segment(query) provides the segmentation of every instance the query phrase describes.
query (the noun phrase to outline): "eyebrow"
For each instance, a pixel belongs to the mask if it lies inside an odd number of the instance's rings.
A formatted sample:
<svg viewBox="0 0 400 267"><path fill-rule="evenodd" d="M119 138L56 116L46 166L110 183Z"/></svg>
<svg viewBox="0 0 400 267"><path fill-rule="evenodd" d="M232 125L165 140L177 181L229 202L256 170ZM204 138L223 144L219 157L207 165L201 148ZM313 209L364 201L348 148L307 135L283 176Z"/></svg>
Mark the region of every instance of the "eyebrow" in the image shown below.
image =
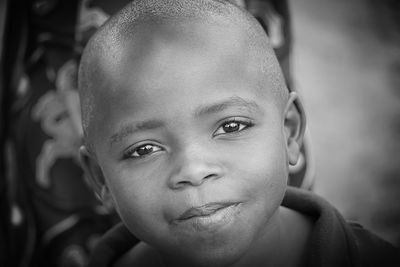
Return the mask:
<svg viewBox="0 0 400 267"><path fill-rule="evenodd" d="M196 109L195 113L194 113L196 117L199 117L216 113L223 111L229 108L234 107L240 108L252 113L263 113L262 110L258 104L254 101L249 101L237 96L235 96L228 98L229 99L214 104L203 106L200 107Z"/></svg>
<svg viewBox="0 0 400 267"><path fill-rule="evenodd" d="M111 146L115 143L117 143L127 136L139 131L151 130L164 127L164 123L162 121L158 120L145 120L147 121L143 121L135 123L128 124L123 126L115 133L110 137L110 146Z"/></svg>
<svg viewBox="0 0 400 267"><path fill-rule="evenodd" d="M229 98L226 100L209 105L201 106L197 108L194 113L194 117L200 117L220 112L232 107L240 108L252 113L258 112L263 113L259 105L254 101L249 101L237 96ZM125 138L126 136L131 135L139 131L152 130L159 128L161 128L165 126L164 122L156 119L152 119L150 120L142 121L135 123L131 123L123 126L115 133L110 137L110 147L114 144L119 142Z"/></svg>

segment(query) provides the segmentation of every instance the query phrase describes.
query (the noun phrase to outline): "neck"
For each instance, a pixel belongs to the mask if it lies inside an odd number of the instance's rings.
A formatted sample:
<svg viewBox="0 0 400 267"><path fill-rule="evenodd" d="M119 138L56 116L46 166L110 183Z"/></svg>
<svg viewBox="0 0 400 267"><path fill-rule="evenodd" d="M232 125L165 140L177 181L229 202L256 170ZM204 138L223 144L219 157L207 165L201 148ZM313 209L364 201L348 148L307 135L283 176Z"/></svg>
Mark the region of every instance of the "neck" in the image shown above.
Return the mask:
<svg viewBox="0 0 400 267"><path fill-rule="evenodd" d="M231 267L262 266L278 266L293 267L306 266L307 244L309 236L311 232L312 224L311 220L305 216L295 211L281 206L265 228L264 232L259 234L260 238L255 241L247 254L239 261Z"/></svg>
<svg viewBox="0 0 400 267"><path fill-rule="evenodd" d="M237 262L231 267L261 266L281 266L282 259L282 255L285 255L281 249L284 249L283 230L282 223L284 223L281 217L281 212L280 207L271 218L267 224L260 232L257 239L253 243L246 254Z"/></svg>

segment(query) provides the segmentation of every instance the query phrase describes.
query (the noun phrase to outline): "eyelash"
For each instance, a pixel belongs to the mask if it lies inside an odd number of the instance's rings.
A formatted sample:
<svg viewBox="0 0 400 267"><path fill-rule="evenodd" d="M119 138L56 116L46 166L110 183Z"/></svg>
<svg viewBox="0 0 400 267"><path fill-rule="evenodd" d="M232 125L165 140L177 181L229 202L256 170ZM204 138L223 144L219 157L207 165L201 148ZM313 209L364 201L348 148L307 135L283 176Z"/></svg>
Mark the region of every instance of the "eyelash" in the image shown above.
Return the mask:
<svg viewBox="0 0 400 267"><path fill-rule="evenodd" d="M124 154L124 158L131 158L135 159L144 158L151 155L152 154L164 150L162 147L154 144L148 143L143 144L129 149ZM146 148L146 146L149 150L150 148L152 149L156 148L158 150L149 152L148 154L140 155L138 151L142 148ZM138 155L133 155L136 154Z"/></svg>
<svg viewBox="0 0 400 267"><path fill-rule="evenodd" d="M225 121L221 124L220 125L214 133L213 136L227 135L231 135L239 133L255 125L252 121L248 120L233 118L235 119L230 119ZM129 149L124 154L124 159L131 158L135 159L144 158L154 153L165 150L162 147L154 144L148 143L143 144ZM238 129L231 132L226 132L219 133L220 129L223 130L223 127L228 125L233 126L233 124L237 124ZM146 149L147 146L147 149L152 149L149 153L141 155L138 153L139 149ZM155 152L154 148L156 148Z"/></svg>
<svg viewBox="0 0 400 267"><path fill-rule="evenodd" d="M234 118L225 121L220 125L214 133L213 136L225 135L229 135L238 133L243 131L255 125L254 124L251 120L240 119ZM223 127L228 125L230 124L232 128L232 124L237 124L238 129L231 132L226 132L218 133Z"/></svg>

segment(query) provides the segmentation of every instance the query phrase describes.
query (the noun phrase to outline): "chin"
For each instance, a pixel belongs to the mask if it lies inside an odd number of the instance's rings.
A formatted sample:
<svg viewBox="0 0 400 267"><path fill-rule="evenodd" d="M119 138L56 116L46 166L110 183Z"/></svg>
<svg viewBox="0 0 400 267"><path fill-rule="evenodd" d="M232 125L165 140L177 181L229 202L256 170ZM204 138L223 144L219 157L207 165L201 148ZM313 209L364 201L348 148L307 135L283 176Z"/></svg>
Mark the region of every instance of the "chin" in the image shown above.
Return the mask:
<svg viewBox="0 0 400 267"><path fill-rule="evenodd" d="M178 260L179 264L175 264L172 266L176 266L199 267L226 267L232 265L240 259L240 255L236 255L235 253L229 252L225 252L220 253L216 252L210 253L197 253L197 252L191 255L182 261L183 260ZM178 259L173 259L176 260Z"/></svg>
<svg viewBox="0 0 400 267"><path fill-rule="evenodd" d="M209 245L201 244L199 246L193 245L189 247L186 247L177 253L176 250L174 256L169 257L173 262L172 266L205 267L223 267L230 266L239 261L245 253L246 249L245 246L236 246L240 243L238 239L232 240L224 246L220 244L216 245L208 244Z"/></svg>

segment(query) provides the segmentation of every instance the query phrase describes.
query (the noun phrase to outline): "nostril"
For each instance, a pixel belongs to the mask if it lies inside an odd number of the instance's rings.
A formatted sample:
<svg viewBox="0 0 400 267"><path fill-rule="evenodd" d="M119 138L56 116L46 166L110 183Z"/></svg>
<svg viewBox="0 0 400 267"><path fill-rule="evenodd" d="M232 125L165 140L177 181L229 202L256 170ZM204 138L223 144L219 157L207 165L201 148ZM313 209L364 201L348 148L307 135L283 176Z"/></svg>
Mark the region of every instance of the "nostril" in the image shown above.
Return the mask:
<svg viewBox="0 0 400 267"><path fill-rule="evenodd" d="M174 187L177 188L183 188L189 186L198 186L202 184L207 180L212 179L218 177L218 175L216 174L211 174L204 176L201 179L199 176L199 179L183 179L177 182Z"/></svg>
<svg viewBox="0 0 400 267"><path fill-rule="evenodd" d="M222 167L217 163L210 163L210 161L203 158L194 157L196 158L185 157L183 158L179 157L179 164L173 169L169 177L168 182L169 186L174 189L193 186L199 186L205 182L209 182L222 176ZM189 155L193 155L194 153Z"/></svg>
<svg viewBox="0 0 400 267"><path fill-rule="evenodd" d="M189 181L180 181L176 184L177 186L178 187L184 187L191 184Z"/></svg>

